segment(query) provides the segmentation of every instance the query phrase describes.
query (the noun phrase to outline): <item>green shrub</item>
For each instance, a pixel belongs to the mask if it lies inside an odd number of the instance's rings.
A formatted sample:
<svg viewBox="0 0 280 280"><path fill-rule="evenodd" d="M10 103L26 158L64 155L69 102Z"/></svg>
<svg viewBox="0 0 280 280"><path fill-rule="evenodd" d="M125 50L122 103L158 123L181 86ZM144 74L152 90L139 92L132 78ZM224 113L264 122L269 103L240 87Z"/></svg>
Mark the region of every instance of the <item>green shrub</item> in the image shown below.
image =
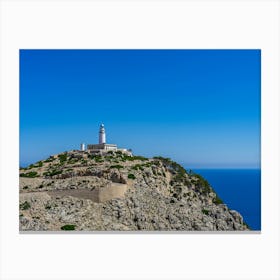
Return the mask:
<svg viewBox="0 0 280 280"><path fill-rule="evenodd" d="M222 204L223 204L223 202L216 194L216 198L215 196L212 201L213 201L213 203L217 205Z"/></svg>
<svg viewBox="0 0 280 280"><path fill-rule="evenodd" d="M159 166L160 164L160 160L154 160L153 163L154 165ZM154 159L155 159L155 158L154 157Z"/></svg>
<svg viewBox="0 0 280 280"><path fill-rule="evenodd" d="M209 192L213 191L210 185L207 180L205 180L202 176L198 174L193 174L195 175L191 175L198 179L199 180L196 180L195 184L199 187L200 191L204 194L211 193Z"/></svg>
<svg viewBox="0 0 280 280"><path fill-rule="evenodd" d="M63 226L62 225L61 230L75 230L75 227L77 226L68 224Z"/></svg>
<svg viewBox="0 0 280 280"><path fill-rule="evenodd" d="M23 189L28 189L30 187L28 186L24 186Z"/></svg>
<svg viewBox="0 0 280 280"><path fill-rule="evenodd" d="M141 156L125 156L131 160L136 160L147 161L148 159L148 158Z"/></svg>
<svg viewBox="0 0 280 280"><path fill-rule="evenodd" d="M71 164L77 163L79 160L76 158L72 158L68 160L68 163Z"/></svg>
<svg viewBox="0 0 280 280"><path fill-rule="evenodd" d="M110 169L117 168L115 169L120 169L124 167L121 165L112 165L111 164Z"/></svg>
<svg viewBox="0 0 280 280"><path fill-rule="evenodd" d="M145 167L151 167L152 163L151 162L147 162L149 163L137 164L131 167L132 170L139 170L143 171Z"/></svg>
<svg viewBox="0 0 280 280"><path fill-rule="evenodd" d="M206 209L202 209L202 213L206 215L209 215L209 210Z"/></svg>
<svg viewBox="0 0 280 280"><path fill-rule="evenodd" d="M33 167L42 167L43 166L43 162L41 161L40 161Z"/></svg>
<svg viewBox="0 0 280 280"><path fill-rule="evenodd" d="M103 159L102 156L98 155L93 155L92 154L91 159L96 160L94 161L100 163L105 161Z"/></svg>
<svg viewBox="0 0 280 280"><path fill-rule="evenodd" d="M175 174L172 181L173 185L175 183L179 183L188 184L189 182L186 177L187 172L186 171L181 165L173 161L169 158L166 158L159 156L152 158L156 160L153 162L157 165L159 165L159 162L163 162L161 163L170 171L175 173Z"/></svg>
<svg viewBox="0 0 280 280"><path fill-rule="evenodd" d="M133 161L137 160L146 161L149 159L141 156L129 156L125 154L123 154L120 150L120 153L116 152L118 153L118 157L121 161L125 162L126 161Z"/></svg>
<svg viewBox="0 0 280 280"><path fill-rule="evenodd" d="M58 157L60 161L60 163L64 163L67 159L67 153L62 154L58 155Z"/></svg>
<svg viewBox="0 0 280 280"><path fill-rule="evenodd" d="M204 179L201 175L195 173L191 170L190 169L189 174L191 177L191 182L194 183L199 192L200 192L203 194L208 194L212 192L213 193L217 196L212 199L212 202L217 205L220 204L224 204L224 203L221 198L220 199L214 190L208 182L208 181Z"/></svg>
<svg viewBox="0 0 280 280"><path fill-rule="evenodd" d="M107 156L109 155L105 156L105 160L110 161L114 159L114 157L112 156Z"/></svg>
<svg viewBox="0 0 280 280"><path fill-rule="evenodd" d="M21 177L23 177L34 178L39 176L37 172L32 171L32 172L25 173L21 173L20 176Z"/></svg>
<svg viewBox="0 0 280 280"><path fill-rule="evenodd" d="M52 177L53 176L57 175L62 173L62 170L51 170L53 171L45 172L44 171L43 175Z"/></svg>
<svg viewBox="0 0 280 280"><path fill-rule="evenodd" d="M51 209L51 206L50 205L46 205L45 208L46 209Z"/></svg>
<svg viewBox="0 0 280 280"><path fill-rule="evenodd" d="M143 166L144 168L144 165L137 164L131 167L132 170L139 170L143 171L144 170Z"/></svg>
<svg viewBox="0 0 280 280"><path fill-rule="evenodd" d="M22 210L26 210L30 208L31 208L31 206L29 202L25 201L25 202L20 204L20 209Z"/></svg>
<svg viewBox="0 0 280 280"><path fill-rule="evenodd" d="M130 173L129 175L128 173L128 179L134 179L132 180L136 179L135 175Z"/></svg>
<svg viewBox="0 0 280 280"><path fill-rule="evenodd" d="M50 162L54 161L54 157L52 156L49 157L49 158L44 161L46 162Z"/></svg>

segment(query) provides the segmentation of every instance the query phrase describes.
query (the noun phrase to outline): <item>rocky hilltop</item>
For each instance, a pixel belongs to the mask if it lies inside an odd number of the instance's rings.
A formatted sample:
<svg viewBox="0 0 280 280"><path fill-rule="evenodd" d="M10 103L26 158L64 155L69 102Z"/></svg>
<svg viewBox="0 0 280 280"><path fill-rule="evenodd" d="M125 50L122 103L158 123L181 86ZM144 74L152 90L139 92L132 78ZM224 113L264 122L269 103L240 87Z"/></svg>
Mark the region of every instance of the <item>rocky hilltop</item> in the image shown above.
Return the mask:
<svg viewBox="0 0 280 280"><path fill-rule="evenodd" d="M50 231L73 230L100 231L221 231L249 230L241 215L236 211L230 209L224 204L204 178L190 171L188 172L180 165L167 158L155 157L150 159L139 156L132 156L120 151L113 151L101 154L92 154L80 151L70 151L53 156L24 168L20 168L19 225L21 231Z"/></svg>

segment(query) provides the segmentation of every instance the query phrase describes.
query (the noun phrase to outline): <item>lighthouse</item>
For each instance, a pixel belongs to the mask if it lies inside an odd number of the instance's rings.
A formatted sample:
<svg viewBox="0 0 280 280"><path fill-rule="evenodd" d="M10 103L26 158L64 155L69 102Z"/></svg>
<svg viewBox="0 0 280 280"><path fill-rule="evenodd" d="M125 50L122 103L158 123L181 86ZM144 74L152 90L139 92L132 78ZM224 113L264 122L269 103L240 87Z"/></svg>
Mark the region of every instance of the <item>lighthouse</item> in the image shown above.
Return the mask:
<svg viewBox="0 0 280 280"><path fill-rule="evenodd" d="M106 137L104 124L101 124L99 128L99 143L97 144L88 144L87 147L86 151L90 153L97 153L99 154L106 153L109 151L120 151L128 155L128 156L132 156L132 151L127 149L122 149L118 148L116 144L106 144ZM84 151L85 146L84 148L83 143L81 146L81 151Z"/></svg>
<svg viewBox="0 0 280 280"><path fill-rule="evenodd" d="M105 131L104 124L102 124L100 125L99 134L99 144L105 144L106 142L106 136Z"/></svg>

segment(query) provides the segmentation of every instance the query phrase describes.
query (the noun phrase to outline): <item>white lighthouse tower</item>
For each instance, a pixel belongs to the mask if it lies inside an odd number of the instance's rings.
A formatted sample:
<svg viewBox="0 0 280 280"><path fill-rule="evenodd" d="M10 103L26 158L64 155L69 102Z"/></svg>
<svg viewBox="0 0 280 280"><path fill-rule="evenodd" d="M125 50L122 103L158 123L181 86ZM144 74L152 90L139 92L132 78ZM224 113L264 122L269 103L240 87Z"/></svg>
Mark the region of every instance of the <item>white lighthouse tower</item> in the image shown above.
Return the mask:
<svg viewBox="0 0 280 280"><path fill-rule="evenodd" d="M106 136L105 131L104 124L102 124L100 125L99 136L99 144L105 144L106 142Z"/></svg>
<svg viewBox="0 0 280 280"><path fill-rule="evenodd" d="M80 148L81 151L85 151L85 143L81 143Z"/></svg>
<svg viewBox="0 0 280 280"><path fill-rule="evenodd" d="M97 144L88 144L87 147L86 151L87 151L90 153L96 153L101 154L106 153L109 151L120 151L128 155L128 156L132 156L132 152L131 150L123 149L119 149L116 144L106 144L106 136L104 124L102 124L100 125L99 134L99 143ZM85 147L83 146L81 146L81 150L85 149Z"/></svg>

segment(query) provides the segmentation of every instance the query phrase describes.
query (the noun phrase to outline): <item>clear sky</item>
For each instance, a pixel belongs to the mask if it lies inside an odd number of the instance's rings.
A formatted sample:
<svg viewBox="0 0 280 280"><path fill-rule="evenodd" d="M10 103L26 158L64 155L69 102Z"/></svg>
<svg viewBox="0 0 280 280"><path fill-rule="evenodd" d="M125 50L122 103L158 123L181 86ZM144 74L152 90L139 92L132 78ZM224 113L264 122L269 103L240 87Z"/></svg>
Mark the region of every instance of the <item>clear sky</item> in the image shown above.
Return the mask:
<svg viewBox="0 0 280 280"><path fill-rule="evenodd" d="M99 123L105 123L107 142L116 144L120 147L132 149L135 154L151 157L158 155L168 157L190 168L258 168L260 164L260 80L261 54L260 50L20 50L20 165L28 164L45 158L50 155L72 149L79 149L80 143L97 143Z"/></svg>

